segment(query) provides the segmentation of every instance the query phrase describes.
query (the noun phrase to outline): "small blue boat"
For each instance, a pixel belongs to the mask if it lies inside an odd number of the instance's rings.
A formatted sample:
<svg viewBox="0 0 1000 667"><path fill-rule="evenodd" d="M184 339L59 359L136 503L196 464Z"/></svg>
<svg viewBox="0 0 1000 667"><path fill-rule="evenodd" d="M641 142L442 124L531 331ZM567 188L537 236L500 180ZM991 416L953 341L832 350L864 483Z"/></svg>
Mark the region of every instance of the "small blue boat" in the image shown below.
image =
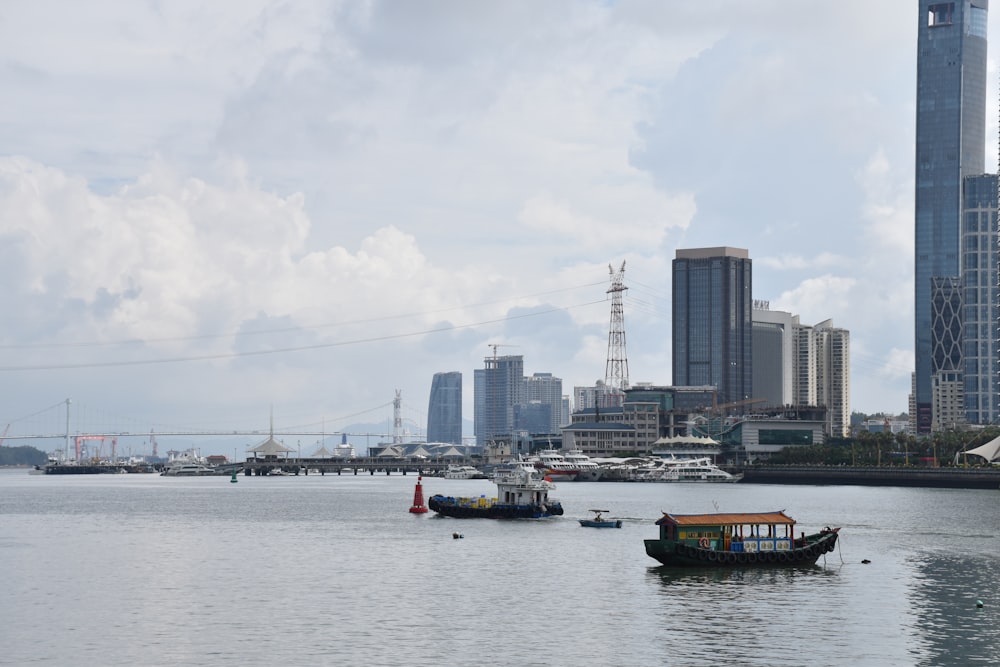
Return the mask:
<svg viewBox="0 0 1000 667"><path fill-rule="evenodd" d="M579 522L582 527L606 528L622 528L622 521L613 519L604 519L602 515L609 510L604 510L592 509L588 511L594 512L595 516L591 519L580 519Z"/></svg>

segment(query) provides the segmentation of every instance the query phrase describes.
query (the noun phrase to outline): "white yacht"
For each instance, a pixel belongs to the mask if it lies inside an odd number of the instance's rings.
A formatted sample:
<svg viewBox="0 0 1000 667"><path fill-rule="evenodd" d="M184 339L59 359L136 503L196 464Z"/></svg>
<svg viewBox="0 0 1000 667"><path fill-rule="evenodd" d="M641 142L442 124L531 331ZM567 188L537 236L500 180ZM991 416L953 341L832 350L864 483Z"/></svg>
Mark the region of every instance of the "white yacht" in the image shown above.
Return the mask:
<svg viewBox="0 0 1000 667"><path fill-rule="evenodd" d="M447 479L487 479L486 475L474 467L465 465L448 465L442 476Z"/></svg>
<svg viewBox="0 0 1000 667"><path fill-rule="evenodd" d="M517 477L522 473L529 473L530 476L541 479L542 475L540 470L535 467L534 461L525 460L518 457L508 462L498 465L493 469L491 479L498 484L503 481Z"/></svg>
<svg viewBox="0 0 1000 667"><path fill-rule="evenodd" d="M580 472L579 468L566 460L564 456L558 453L554 450L544 450L538 453L535 465L541 472L553 482L564 481L572 481L576 480Z"/></svg>
<svg viewBox="0 0 1000 667"><path fill-rule="evenodd" d="M569 465L577 469L578 473L575 481L599 481L604 474L604 470L598 463L594 461L580 450L568 450L563 455L564 459Z"/></svg>
<svg viewBox="0 0 1000 667"><path fill-rule="evenodd" d="M742 479L742 474L734 475L722 470L708 458L704 457L691 459L665 459L659 466L642 469L634 476L634 481L655 482L737 482Z"/></svg>
<svg viewBox="0 0 1000 667"><path fill-rule="evenodd" d="M217 471L213 468L197 462L186 462L173 465L171 465L164 469L161 476L198 476L217 475Z"/></svg>

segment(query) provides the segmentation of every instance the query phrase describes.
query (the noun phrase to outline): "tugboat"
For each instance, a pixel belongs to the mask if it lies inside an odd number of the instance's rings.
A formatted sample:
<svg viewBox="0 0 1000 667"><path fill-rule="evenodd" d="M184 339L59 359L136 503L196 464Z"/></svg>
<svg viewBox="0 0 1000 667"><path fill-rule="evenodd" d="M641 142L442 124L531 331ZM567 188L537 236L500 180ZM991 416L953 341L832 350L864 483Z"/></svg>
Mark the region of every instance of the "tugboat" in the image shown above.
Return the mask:
<svg viewBox="0 0 1000 667"><path fill-rule="evenodd" d="M659 539L644 539L646 554L667 566L720 567L757 567L814 565L821 554L835 550L840 528L825 528L817 533L795 537L794 532L795 521L782 511L760 513L730 513L685 515L666 513L656 522L660 531Z"/></svg>
<svg viewBox="0 0 1000 667"><path fill-rule="evenodd" d="M430 497L428 504L429 509L442 516L461 518L489 518L496 519L541 518L562 515L563 509L559 501L548 497L548 492L555 489L555 484L533 472L526 470L519 470L494 480L497 486L498 494L497 498L475 497L454 497L437 494Z"/></svg>

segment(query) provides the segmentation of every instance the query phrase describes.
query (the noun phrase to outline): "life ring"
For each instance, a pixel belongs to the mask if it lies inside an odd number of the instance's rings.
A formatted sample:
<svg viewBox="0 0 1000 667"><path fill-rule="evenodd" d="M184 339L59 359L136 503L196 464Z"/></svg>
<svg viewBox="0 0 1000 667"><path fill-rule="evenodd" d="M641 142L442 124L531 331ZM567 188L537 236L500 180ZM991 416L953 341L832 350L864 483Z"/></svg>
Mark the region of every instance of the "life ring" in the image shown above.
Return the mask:
<svg viewBox="0 0 1000 667"><path fill-rule="evenodd" d="M710 547L710 542L708 538L707 537L703 537L699 539L698 543L700 548L707 549Z"/></svg>

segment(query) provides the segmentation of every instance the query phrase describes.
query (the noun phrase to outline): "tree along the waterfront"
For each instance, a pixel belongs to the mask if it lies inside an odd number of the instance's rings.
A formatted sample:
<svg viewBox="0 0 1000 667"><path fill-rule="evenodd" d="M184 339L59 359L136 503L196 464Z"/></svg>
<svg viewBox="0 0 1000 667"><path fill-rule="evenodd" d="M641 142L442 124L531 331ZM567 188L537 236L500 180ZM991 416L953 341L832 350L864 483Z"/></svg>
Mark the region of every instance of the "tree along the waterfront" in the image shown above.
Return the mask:
<svg viewBox="0 0 1000 667"><path fill-rule="evenodd" d="M978 456L966 456L962 453L983 444L1000 435L1000 428L988 427L978 431L953 431L938 433L928 438L917 438L906 433L864 432L853 438L832 438L822 444L793 447L787 447L771 456L767 463L779 464L818 465L877 467L921 466L925 467L948 466L984 466L990 464Z"/></svg>

